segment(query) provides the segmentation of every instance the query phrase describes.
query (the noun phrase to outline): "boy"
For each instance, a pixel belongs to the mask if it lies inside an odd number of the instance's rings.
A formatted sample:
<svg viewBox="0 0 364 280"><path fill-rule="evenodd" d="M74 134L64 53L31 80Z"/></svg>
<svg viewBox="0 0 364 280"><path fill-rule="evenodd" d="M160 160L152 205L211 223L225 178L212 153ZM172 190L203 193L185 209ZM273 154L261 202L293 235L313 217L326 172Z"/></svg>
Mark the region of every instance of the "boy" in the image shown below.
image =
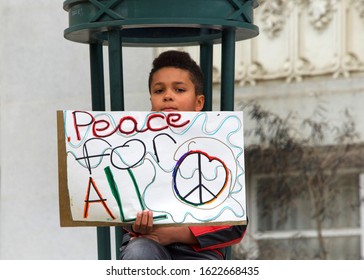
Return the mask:
<svg viewBox="0 0 364 280"><path fill-rule="evenodd" d="M163 259L167 260L176 259L183 259L187 260L198 259L215 259L217 260L225 258L225 247L238 243L242 239L247 226L197 226L153 227L153 212L147 210L137 214L136 220L126 235L127 242L124 243L121 248L121 259ZM203 75L199 66L191 58L188 53L177 51L168 51L163 53L154 60L153 65L149 78L149 88L152 111L201 111L204 105L203 84Z"/></svg>

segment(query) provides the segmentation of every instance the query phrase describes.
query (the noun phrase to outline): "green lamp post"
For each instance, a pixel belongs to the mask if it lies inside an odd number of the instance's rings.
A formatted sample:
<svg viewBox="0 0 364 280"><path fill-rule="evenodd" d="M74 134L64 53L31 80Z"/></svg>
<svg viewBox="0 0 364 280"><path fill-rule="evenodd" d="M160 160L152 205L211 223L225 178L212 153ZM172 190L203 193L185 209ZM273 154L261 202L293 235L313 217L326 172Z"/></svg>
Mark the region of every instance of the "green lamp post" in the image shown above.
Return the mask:
<svg viewBox="0 0 364 280"><path fill-rule="evenodd" d="M235 42L252 38L259 34L259 28L253 24L253 11L258 5L257 0L113 0L68 0L63 3L64 10L68 12L69 20L69 26L64 32L64 37L69 40L89 45L90 55L92 110L105 111L104 77L103 66L103 45L108 46L110 95L111 110L124 111L124 105L122 47L127 46L133 47L200 46L200 64L204 74L204 82L206 99L205 110L212 110L212 72L213 44L221 44L221 111L234 111ZM110 232L110 227L97 227L98 243L98 259L111 259ZM116 227L116 247L117 253L120 245L121 230Z"/></svg>

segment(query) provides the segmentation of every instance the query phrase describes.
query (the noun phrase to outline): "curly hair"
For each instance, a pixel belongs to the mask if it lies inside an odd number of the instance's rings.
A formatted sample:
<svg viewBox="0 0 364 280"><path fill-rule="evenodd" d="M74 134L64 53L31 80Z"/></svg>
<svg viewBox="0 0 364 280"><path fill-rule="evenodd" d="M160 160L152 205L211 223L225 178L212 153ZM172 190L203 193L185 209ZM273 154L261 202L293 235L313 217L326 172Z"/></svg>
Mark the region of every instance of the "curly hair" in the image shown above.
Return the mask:
<svg viewBox="0 0 364 280"><path fill-rule="evenodd" d="M190 56L187 52L173 50L169 50L160 54L153 62L153 67L150 72L149 77L148 85L150 90L153 77L154 73L163 68L168 67L172 67L185 70L189 72L190 78L195 87L195 91L196 95L203 95L203 74L201 68L197 64Z"/></svg>

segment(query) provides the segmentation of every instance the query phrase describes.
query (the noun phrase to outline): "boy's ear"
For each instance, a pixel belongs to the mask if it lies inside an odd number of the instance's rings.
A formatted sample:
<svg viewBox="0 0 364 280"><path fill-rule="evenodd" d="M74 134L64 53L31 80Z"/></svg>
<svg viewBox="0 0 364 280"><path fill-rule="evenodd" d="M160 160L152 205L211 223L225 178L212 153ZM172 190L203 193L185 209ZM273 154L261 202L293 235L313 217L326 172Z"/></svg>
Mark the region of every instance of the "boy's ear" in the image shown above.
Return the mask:
<svg viewBox="0 0 364 280"><path fill-rule="evenodd" d="M201 111L203 109L205 100L205 96L201 94L202 95L197 95L195 110L196 111Z"/></svg>

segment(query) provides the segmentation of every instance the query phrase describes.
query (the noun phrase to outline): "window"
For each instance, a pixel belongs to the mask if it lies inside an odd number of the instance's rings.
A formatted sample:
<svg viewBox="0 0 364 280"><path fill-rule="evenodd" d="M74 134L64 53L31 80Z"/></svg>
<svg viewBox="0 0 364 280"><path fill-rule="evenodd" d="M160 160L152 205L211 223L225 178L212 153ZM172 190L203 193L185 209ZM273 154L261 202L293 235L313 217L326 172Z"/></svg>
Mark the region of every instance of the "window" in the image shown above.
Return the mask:
<svg viewBox="0 0 364 280"><path fill-rule="evenodd" d="M316 192L319 186L307 184L299 175L292 174L288 176L279 178L272 176L255 176L253 207L251 223L253 230L253 236L256 241L259 259L360 259L361 252L360 245L360 203L359 172L342 172L331 181L328 187L322 188L321 192ZM308 187L317 188L314 193ZM322 237L318 236L321 231Z"/></svg>

